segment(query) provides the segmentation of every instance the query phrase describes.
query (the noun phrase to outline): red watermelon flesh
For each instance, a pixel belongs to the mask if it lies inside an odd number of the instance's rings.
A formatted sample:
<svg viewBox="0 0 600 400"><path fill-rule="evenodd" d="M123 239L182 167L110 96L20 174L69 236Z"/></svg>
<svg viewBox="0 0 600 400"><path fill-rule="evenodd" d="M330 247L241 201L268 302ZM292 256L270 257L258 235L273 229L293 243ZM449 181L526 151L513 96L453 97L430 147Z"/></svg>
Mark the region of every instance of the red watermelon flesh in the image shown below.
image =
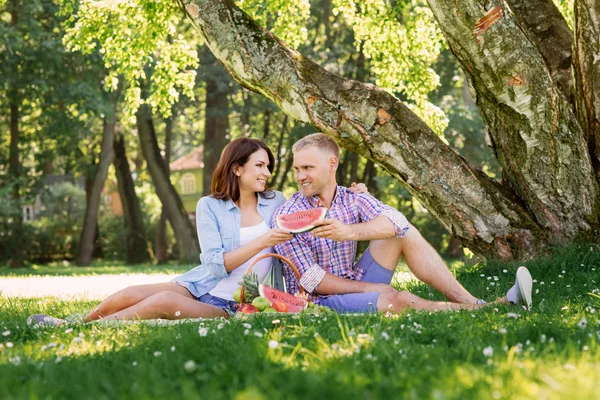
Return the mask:
<svg viewBox="0 0 600 400"><path fill-rule="evenodd" d="M325 218L327 214L328 209L323 207L298 211L290 214L280 215L276 217L276 221L277 227L287 230L292 233L300 233L307 232L315 228L314 222Z"/></svg>
<svg viewBox="0 0 600 400"><path fill-rule="evenodd" d="M292 295L267 286L261 284L259 287L259 292L260 296L267 298L271 304L278 302L284 303L287 307L287 313L298 313L305 309L308 306L308 302L306 300L298 298Z"/></svg>

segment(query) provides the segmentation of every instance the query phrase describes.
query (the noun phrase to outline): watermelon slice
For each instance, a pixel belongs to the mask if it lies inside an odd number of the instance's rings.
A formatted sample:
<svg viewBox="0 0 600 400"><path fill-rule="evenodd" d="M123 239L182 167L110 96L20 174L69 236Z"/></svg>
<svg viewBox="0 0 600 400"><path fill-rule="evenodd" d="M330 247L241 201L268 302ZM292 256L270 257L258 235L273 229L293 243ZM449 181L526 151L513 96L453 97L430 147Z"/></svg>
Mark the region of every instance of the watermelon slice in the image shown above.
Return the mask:
<svg viewBox="0 0 600 400"><path fill-rule="evenodd" d="M308 304L306 300L296 297L292 295L264 285L260 284L259 287L259 292L260 296L267 298L271 304L278 302L284 303L287 307L287 312L292 313L298 313L307 308Z"/></svg>
<svg viewBox="0 0 600 400"><path fill-rule="evenodd" d="M298 211L290 214L280 215L276 217L276 224L278 228L285 229L292 233L301 233L310 231L316 227L314 223L319 220L323 219L327 216L328 209L323 207Z"/></svg>

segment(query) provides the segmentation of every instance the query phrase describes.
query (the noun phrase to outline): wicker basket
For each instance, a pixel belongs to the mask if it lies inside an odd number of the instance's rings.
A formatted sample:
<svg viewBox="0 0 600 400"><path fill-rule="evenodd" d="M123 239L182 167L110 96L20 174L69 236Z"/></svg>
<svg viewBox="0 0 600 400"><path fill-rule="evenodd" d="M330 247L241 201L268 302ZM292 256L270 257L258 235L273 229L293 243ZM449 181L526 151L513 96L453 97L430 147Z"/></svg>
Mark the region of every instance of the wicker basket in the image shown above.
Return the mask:
<svg viewBox="0 0 600 400"><path fill-rule="evenodd" d="M252 269L256 264L260 260L271 257L277 258L287 263L291 268L295 274L298 280L300 280L300 274L298 270L294 264L287 258L275 253L267 253L255 258L253 262L249 266L244 274L247 276L249 275ZM244 295L245 289L242 285L240 293L240 304L245 304L245 297ZM304 296L305 290L300 285L300 291Z"/></svg>

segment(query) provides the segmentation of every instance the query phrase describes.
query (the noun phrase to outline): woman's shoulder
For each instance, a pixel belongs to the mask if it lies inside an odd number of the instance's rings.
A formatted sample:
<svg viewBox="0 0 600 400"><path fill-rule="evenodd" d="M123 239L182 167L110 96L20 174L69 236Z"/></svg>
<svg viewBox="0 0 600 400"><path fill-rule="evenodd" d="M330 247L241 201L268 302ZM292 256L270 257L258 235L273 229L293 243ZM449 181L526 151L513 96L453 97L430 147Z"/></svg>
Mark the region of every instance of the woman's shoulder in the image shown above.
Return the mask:
<svg viewBox="0 0 600 400"><path fill-rule="evenodd" d="M214 212L219 210L223 208L227 203L225 200L217 199L209 195L210 196L204 196L199 199L197 205L197 211L204 210L209 210Z"/></svg>

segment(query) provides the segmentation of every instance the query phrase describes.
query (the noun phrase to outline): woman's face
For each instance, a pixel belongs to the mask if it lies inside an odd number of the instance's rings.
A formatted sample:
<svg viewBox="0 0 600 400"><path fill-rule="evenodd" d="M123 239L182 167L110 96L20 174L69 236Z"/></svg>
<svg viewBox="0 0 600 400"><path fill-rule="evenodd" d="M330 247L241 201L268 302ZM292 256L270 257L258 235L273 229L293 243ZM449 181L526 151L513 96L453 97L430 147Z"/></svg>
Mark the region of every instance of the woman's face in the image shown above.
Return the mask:
<svg viewBox="0 0 600 400"><path fill-rule="evenodd" d="M265 190L267 181L271 174L268 168L270 164L267 152L263 149L259 149L259 150L251 154L247 162L242 167L238 167L235 172L238 177L238 183L241 191L261 192Z"/></svg>

